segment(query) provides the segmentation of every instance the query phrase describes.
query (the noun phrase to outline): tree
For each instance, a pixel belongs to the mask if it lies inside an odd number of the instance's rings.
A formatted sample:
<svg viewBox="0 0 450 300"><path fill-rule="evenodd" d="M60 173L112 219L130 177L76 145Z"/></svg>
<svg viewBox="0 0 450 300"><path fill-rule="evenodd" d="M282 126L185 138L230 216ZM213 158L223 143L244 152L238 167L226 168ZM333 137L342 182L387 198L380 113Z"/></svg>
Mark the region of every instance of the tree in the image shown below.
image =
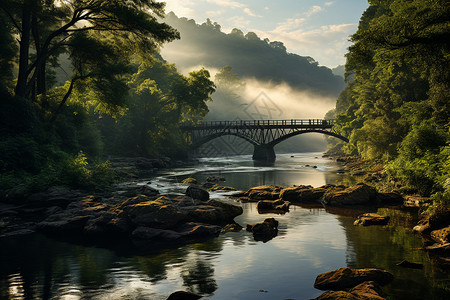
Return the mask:
<svg viewBox="0 0 450 300"><path fill-rule="evenodd" d="M130 53L143 53L154 50L162 43L179 37L178 33L172 28L166 24L158 22L157 17L164 17L164 3L147 0L122 1L116 0L80 0L58 1L36 0L2 0L0 7L9 20L19 38L18 74L15 95L22 97L31 97L35 102L35 95L44 94L48 91L47 80L47 65L63 52L69 52L73 62L74 73L67 88L67 92L60 101L63 105L78 82L99 75L85 64L92 65L92 60L85 61L83 57L78 52L82 51L82 47L88 45L91 50L96 46L116 44L120 44L121 50L134 50ZM115 85L101 85L106 81L97 81L96 88L100 88L99 93ZM113 52L109 51L108 56L112 58ZM118 50L114 55L118 56ZM125 51L119 51L123 55Z"/></svg>

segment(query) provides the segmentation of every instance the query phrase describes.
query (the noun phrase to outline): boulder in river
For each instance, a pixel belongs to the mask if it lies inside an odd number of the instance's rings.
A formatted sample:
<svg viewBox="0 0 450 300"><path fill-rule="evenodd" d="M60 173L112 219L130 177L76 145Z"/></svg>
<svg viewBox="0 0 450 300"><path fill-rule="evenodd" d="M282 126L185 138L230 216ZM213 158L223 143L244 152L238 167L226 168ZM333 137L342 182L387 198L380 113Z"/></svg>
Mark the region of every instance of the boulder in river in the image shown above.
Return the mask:
<svg viewBox="0 0 450 300"><path fill-rule="evenodd" d="M202 188L198 186L194 185L190 185L187 189L185 193L188 196L194 199L199 199L197 200L205 201L209 200L210 197L208 192Z"/></svg>
<svg viewBox="0 0 450 300"><path fill-rule="evenodd" d="M270 212L280 212L284 213L289 211L289 206L290 202L279 199L274 201L268 200L262 200L257 203L257 209L259 213Z"/></svg>
<svg viewBox="0 0 450 300"><path fill-rule="evenodd" d="M296 186L283 189L280 194L280 198L286 201L295 203L314 202L319 201L328 189L324 187L314 188L311 186L307 186L301 185L303 186Z"/></svg>
<svg viewBox="0 0 450 300"><path fill-rule="evenodd" d="M202 298L202 296L197 295L190 292L182 291L177 291L173 293L166 299L169 300L196 300Z"/></svg>
<svg viewBox="0 0 450 300"><path fill-rule="evenodd" d="M182 179L182 183L187 184L198 184L198 183L197 179L193 178L187 178L183 180Z"/></svg>
<svg viewBox="0 0 450 300"><path fill-rule="evenodd" d="M249 198L252 201L256 202L260 200L274 200L279 199L280 194L281 190L281 187L269 185L263 185L265 186L260 186L254 187L248 190L245 194L245 196Z"/></svg>
<svg viewBox="0 0 450 300"><path fill-rule="evenodd" d="M376 189L363 183L358 183L357 185L350 187L344 189L340 187L335 187L326 192L323 197L322 202L323 204L333 206L359 205L375 204L377 192Z"/></svg>
<svg viewBox="0 0 450 300"><path fill-rule="evenodd" d="M385 285L393 280L393 275L385 270L371 268L361 269L353 269L347 267L320 274L317 277L314 284L314 287L321 290L342 290L354 287L366 281L374 281L381 285Z"/></svg>
<svg viewBox="0 0 450 300"><path fill-rule="evenodd" d="M388 221L390 220L390 216L382 216L378 214L372 213L364 213L366 214L359 215L355 221L354 224L356 226L361 226L380 225L387 225Z"/></svg>
<svg viewBox="0 0 450 300"><path fill-rule="evenodd" d="M321 295L315 300L354 300L381 300L386 299L382 291L380 285L373 281L366 281L354 287L347 291L342 290L338 291L328 291Z"/></svg>
<svg viewBox="0 0 450 300"><path fill-rule="evenodd" d="M269 218L264 220L264 222L255 224L248 224L246 230L253 233L254 239L257 241L261 241L266 242L274 238L278 233L278 221L273 218Z"/></svg>

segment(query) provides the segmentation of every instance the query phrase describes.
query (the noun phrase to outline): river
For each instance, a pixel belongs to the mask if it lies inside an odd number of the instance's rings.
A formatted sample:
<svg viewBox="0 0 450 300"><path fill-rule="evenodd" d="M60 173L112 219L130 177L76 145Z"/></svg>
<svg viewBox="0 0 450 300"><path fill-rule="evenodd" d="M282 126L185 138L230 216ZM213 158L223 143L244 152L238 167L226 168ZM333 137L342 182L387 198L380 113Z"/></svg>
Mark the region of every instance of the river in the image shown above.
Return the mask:
<svg viewBox="0 0 450 300"><path fill-rule="evenodd" d="M342 267L375 267L385 269L394 274L396 280L383 288L391 299L449 299L450 283L448 275L431 263L429 257L419 249L422 245L422 239L409 230L416 220L414 214L392 209L380 209L381 214L390 215L392 219L387 227L356 227L352 225L357 211L339 209L328 211L318 205L300 207L294 205L286 215L258 214L255 203L237 204L243 207L244 213L234 220L241 225L260 222L269 217L275 217L280 223L278 236L266 243L254 241L251 233L245 231L225 233L207 242L182 246L175 249L156 249L150 253L130 253L123 249L115 250L76 244L55 240L39 234L0 239L0 299L166 299L168 295L177 290L186 290L203 295L205 299L311 299L323 293L312 286L318 274ZM197 165L162 171L152 178L142 180L141 184L147 184L165 193L182 193L187 187L179 182L187 177L193 177L201 181L212 175L225 177L224 184L242 190L258 185L271 184L286 186L306 184L316 187L342 180L344 175L337 174L341 166L333 161L321 157L321 153L304 153L300 154L279 154L274 165L255 165L249 156L203 159ZM425 264L422 270L404 269L394 265L404 259ZM225 192L215 192L210 196L224 201L233 202Z"/></svg>

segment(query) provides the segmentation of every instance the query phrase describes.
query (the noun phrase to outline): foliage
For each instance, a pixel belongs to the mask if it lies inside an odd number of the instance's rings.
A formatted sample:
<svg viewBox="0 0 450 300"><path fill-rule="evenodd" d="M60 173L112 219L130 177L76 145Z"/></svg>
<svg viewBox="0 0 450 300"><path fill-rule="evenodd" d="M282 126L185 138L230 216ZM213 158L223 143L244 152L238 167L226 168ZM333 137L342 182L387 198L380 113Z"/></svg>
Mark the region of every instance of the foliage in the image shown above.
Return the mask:
<svg viewBox="0 0 450 300"><path fill-rule="evenodd" d="M373 0L361 18L358 30L351 38L352 44L347 55L346 72L347 86L338 99L336 107L338 126L339 131L350 138L350 143L344 147L347 153L358 154L365 159L377 160L387 163L387 170L392 179L401 180L404 184L417 188L422 194L443 193L445 183L449 177L449 170L445 168L448 157L445 151L450 135L446 129L450 124L450 73L448 69L450 62L449 48L450 26L450 8L446 0L401 0L379 1Z"/></svg>
<svg viewBox="0 0 450 300"><path fill-rule="evenodd" d="M34 189L43 189L52 184L66 184L84 188L103 187L112 182L113 175L108 162L101 162L101 157L106 154L131 155L175 155L185 150L186 144L179 127L181 123L187 121L197 122L209 111L206 104L215 88L207 70L201 69L184 76L177 72L175 66L163 62L157 51L163 43L179 38L179 32L160 20L164 15L164 3L153 1L109 1L101 0L77 1L1 0L0 8L0 189L4 190L22 184ZM14 79L13 66L18 75Z"/></svg>

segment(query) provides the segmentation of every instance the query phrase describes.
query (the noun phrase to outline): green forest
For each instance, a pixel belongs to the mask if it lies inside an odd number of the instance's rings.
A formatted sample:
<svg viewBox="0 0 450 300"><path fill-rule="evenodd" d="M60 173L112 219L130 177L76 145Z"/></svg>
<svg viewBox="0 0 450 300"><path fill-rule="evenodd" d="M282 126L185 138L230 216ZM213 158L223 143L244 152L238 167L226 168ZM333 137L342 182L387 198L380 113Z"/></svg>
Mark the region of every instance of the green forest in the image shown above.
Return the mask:
<svg viewBox="0 0 450 300"><path fill-rule="evenodd" d="M158 53L162 44L179 38L178 31L161 21L164 16L164 3L149 1L104 1L100 0L78 1L2 0L0 4L0 154L0 191L21 185L41 189L53 184L65 184L88 187L104 186L112 182L112 175L104 155L157 157L162 156L185 156L186 145L178 124L187 121L198 121L208 112L206 103L215 89L208 70L202 69L194 71L185 76L179 73L175 66L164 61ZM68 64L68 68L62 68L61 64Z"/></svg>
<svg viewBox="0 0 450 300"><path fill-rule="evenodd" d="M110 184L113 179L107 156L186 157L187 145L179 126L184 122L199 122L208 112L207 104L216 87L208 71L202 68L184 75L161 57L160 50L164 44L179 39L182 30L191 44L201 48L207 36L216 48L215 56L204 58L220 69L228 64L241 76L255 76L267 80L279 79L299 88L310 88L316 92L331 95L343 90L337 100L336 109L327 115L337 119L338 132L350 139L350 143L337 145L350 155L358 155L365 160L384 164L390 180L437 200L450 201L450 98L449 48L450 34L450 7L447 0L371 0L369 8L362 15L357 32L350 39L352 43L347 54L346 73L346 86L328 68L319 66L312 58L288 53L283 43L262 40L252 32L245 34L237 28L229 34L223 33L219 24L208 21L200 26L193 21L170 14L165 18L164 3L143 0L127 1L82 0L78 1L1 0L0 7L0 191L24 185L32 189L41 189L53 184L64 184L93 188ZM195 65L209 63L195 60ZM290 69L277 67L290 64ZM250 60L248 53L258 59Z"/></svg>
<svg viewBox="0 0 450 300"><path fill-rule="evenodd" d="M346 72L347 86L338 98L335 113L339 126L339 132L349 137L350 143L342 146L346 153L360 156L364 159L383 163L390 181L400 182L406 187L427 196L432 195L435 200L448 202L450 198L450 68L450 7L447 0L391 0L387 1L371 0L369 8L362 15L357 32L351 36L352 45L347 53Z"/></svg>

